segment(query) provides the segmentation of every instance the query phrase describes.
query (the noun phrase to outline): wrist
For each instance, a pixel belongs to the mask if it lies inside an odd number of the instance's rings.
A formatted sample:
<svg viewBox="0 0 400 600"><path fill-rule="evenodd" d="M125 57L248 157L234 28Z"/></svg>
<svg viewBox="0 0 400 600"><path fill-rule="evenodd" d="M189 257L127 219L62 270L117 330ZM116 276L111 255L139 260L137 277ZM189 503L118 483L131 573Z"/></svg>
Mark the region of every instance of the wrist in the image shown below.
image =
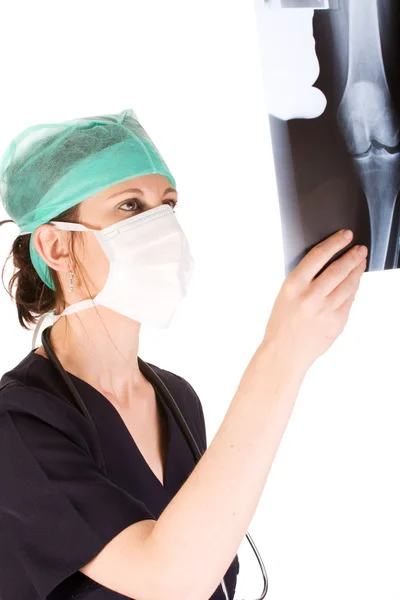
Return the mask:
<svg viewBox="0 0 400 600"><path fill-rule="evenodd" d="M289 380L302 381L311 365L304 357L299 357L298 352L294 351L293 347L276 336L277 337L265 337L259 345L256 352L259 356L261 361L272 365L274 370L284 378Z"/></svg>

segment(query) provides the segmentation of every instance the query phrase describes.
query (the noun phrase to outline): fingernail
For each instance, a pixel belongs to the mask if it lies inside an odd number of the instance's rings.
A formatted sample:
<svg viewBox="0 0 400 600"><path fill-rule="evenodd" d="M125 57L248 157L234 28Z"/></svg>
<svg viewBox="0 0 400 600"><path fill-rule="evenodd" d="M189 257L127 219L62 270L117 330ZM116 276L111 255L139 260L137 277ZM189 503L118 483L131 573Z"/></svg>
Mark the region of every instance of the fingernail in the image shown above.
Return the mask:
<svg viewBox="0 0 400 600"><path fill-rule="evenodd" d="M352 237L352 231L350 230L343 230L343 236L347 239L351 239Z"/></svg>
<svg viewBox="0 0 400 600"><path fill-rule="evenodd" d="M360 246L358 249L359 254L363 257L366 257L368 253L368 251L366 247L364 246Z"/></svg>

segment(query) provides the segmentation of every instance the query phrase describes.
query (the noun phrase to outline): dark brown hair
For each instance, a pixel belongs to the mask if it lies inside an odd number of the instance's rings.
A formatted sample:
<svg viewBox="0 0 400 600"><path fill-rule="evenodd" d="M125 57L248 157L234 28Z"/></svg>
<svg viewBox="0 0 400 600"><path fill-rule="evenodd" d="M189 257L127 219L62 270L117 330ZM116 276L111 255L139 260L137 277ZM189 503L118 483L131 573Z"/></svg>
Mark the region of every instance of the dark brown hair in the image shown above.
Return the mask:
<svg viewBox="0 0 400 600"><path fill-rule="evenodd" d="M15 302L17 307L19 323L26 329L30 329L29 325L37 323L41 315L50 310L55 309L57 313L61 312L66 306L65 300L57 272L50 267L49 268L55 291L48 287L39 276L32 263L29 250L30 239L32 234L18 235L13 243L10 251L2 270L2 283L7 292ZM79 222L79 203L56 217L51 218L55 220L73 222ZM80 263L74 253L74 241L81 232L69 231L69 248L74 265ZM7 262L12 258L14 267L14 272L6 288L4 282L4 272ZM0 226L7 222L15 222L11 220L0 221ZM12 295L15 286L15 296Z"/></svg>

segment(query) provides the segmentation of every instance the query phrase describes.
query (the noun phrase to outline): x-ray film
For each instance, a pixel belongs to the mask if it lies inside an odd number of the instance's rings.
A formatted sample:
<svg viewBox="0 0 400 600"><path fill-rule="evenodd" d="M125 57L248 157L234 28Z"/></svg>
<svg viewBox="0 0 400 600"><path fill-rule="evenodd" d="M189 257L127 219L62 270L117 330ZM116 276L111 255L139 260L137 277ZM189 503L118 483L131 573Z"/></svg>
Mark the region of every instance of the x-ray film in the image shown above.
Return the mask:
<svg viewBox="0 0 400 600"><path fill-rule="evenodd" d="M267 110L269 119L281 214L286 273L292 270L311 247L338 229L350 227L354 232L353 244L366 244L369 250L367 271L399 268L400 261L400 0L255 0Z"/></svg>

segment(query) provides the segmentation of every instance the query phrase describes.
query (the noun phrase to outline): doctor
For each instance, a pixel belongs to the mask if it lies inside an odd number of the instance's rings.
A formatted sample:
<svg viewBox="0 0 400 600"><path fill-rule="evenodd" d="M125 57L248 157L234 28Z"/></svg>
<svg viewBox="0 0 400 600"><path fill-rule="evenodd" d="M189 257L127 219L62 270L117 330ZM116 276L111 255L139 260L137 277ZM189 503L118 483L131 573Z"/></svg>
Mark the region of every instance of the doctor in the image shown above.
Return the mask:
<svg viewBox="0 0 400 600"><path fill-rule="evenodd" d="M198 464L194 464L168 410L137 364L141 321L166 327L186 292L193 266L188 244L174 213L178 197L174 180L132 110L117 115L104 115L51 126L28 146L23 134L7 155L2 163L3 179L9 183L2 202L21 230L11 251L17 270L13 277L19 322L24 325L36 322L38 316L54 311L56 319L51 332L52 347L82 396L99 432L110 476L104 476L96 461L92 431L84 418L66 400L67 393L41 345L33 350L0 380L0 512L3 531L0 546L1 595L4 600L39 598L63 599L79 593L79 599L106 600L125 598L191 600L224 599L220 581L225 576L230 599L234 594L238 565L236 554L254 514L306 372L342 332L366 265L367 248L354 247L316 277L327 262L353 239L351 231L339 231L311 250L284 282L260 341L243 375L220 428ZM199 441L206 441L202 406L192 387L183 378L160 367L155 367L174 395Z"/></svg>

